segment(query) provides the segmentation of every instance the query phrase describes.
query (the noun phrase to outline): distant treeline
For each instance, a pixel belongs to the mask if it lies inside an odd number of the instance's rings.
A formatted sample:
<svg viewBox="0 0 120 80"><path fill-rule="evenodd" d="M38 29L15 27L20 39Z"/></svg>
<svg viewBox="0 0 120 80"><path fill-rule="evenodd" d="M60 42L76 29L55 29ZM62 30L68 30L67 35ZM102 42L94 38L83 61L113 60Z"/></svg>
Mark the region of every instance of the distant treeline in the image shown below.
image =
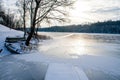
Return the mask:
<svg viewBox="0 0 120 80"><path fill-rule="evenodd" d="M82 25L84 24L76 25L62 26L55 26L44 28L39 28L36 30L43 32L71 32L86 33L109 33L120 34L120 20L116 21L111 21L99 22L86 24ZM16 28L19 30L23 30L23 28ZM27 28L27 31L29 31L29 28Z"/></svg>
<svg viewBox="0 0 120 80"><path fill-rule="evenodd" d="M62 26L56 26L45 28L41 28L37 29L40 31L51 32L73 32L88 33L113 33L120 34L120 20L116 21L112 21L98 22L90 24L80 25L76 25Z"/></svg>

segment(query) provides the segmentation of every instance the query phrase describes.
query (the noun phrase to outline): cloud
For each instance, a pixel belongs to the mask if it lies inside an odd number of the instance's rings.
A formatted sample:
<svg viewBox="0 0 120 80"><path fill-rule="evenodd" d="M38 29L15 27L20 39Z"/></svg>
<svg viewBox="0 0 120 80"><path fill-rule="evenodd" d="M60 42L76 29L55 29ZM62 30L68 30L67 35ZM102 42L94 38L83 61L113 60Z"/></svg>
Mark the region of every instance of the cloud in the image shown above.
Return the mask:
<svg viewBox="0 0 120 80"><path fill-rule="evenodd" d="M102 21L111 19L112 20L116 20L120 19L120 18L117 17L120 17L119 14L120 16L120 5L119 7L120 3L120 0L82 0L88 3L91 8L90 10L86 11L86 13L92 17L94 17L95 20L101 20Z"/></svg>
<svg viewBox="0 0 120 80"><path fill-rule="evenodd" d="M105 7L107 8L102 8L90 11L93 13L111 13L120 12L120 7Z"/></svg>

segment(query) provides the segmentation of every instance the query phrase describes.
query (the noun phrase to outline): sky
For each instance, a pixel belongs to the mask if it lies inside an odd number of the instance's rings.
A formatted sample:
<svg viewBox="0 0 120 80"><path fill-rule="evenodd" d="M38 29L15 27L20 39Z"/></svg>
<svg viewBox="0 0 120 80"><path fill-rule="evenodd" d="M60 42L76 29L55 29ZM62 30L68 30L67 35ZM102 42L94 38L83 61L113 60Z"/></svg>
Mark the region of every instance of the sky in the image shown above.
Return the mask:
<svg viewBox="0 0 120 80"><path fill-rule="evenodd" d="M120 8L119 3L120 5L120 0L77 0L74 5L73 7L75 8L69 11L69 19L72 20L68 23L65 23L69 25L70 24L79 24L84 23L95 22L99 21L114 20L120 20ZM9 8L13 9L15 8L14 6L15 0L4 0L5 4L6 3L5 5L6 7L9 6Z"/></svg>
<svg viewBox="0 0 120 80"><path fill-rule="evenodd" d="M89 22L103 21L108 20L119 20L120 18L120 8L119 3L120 5L120 0L77 0L77 2L75 4L75 9L69 13L71 13L71 18L73 23L77 23L76 24L80 22L80 23Z"/></svg>

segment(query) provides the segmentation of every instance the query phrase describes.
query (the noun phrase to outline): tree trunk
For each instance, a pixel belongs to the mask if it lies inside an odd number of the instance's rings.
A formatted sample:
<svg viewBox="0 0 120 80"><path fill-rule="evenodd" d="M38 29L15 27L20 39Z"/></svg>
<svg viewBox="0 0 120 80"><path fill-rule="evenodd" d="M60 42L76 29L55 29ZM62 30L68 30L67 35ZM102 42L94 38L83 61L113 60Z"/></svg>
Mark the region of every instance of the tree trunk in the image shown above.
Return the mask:
<svg viewBox="0 0 120 80"><path fill-rule="evenodd" d="M23 18L24 30L24 37L25 39L26 31L26 19L25 21L26 13L26 9L25 4L25 0L24 0L23 7L24 13L23 14Z"/></svg>
<svg viewBox="0 0 120 80"><path fill-rule="evenodd" d="M35 30L33 29L36 29L32 27L31 30L31 32L30 32L25 44L27 45L25 46L29 46L30 42L31 39L33 35Z"/></svg>
<svg viewBox="0 0 120 80"><path fill-rule="evenodd" d="M25 44L28 46L29 46L30 41L32 37L35 32L35 28L36 22L35 24L36 20L37 12L39 7L39 3L36 3L36 5L35 10L33 14L34 14L31 27L31 31L27 39ZM31 14L32 14L32 13L31 12Z"/></svg>

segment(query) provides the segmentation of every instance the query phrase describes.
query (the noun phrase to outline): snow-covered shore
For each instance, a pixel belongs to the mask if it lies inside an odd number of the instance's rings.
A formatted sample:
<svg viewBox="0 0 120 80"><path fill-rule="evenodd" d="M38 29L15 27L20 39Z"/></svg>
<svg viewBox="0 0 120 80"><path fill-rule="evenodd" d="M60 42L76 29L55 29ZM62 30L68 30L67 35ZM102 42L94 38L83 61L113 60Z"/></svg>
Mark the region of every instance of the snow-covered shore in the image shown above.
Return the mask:
<svg viewBox="0 0 120 80"><path fill-rule="evenodd" d="M5 47L4 48L4 44L6 37L10 37L8 36L12 37L19 36L23 36L23 32L14 30L0 24L0 49L3 49L3 51L0 55L0 57L7 55L11 54L9 53L11 52L7 51Z"/></svg>
<svg viewBox="0 0 120 80"><path fill-rule="evenodd" d="M67 80L65 79L74 80L119 80L120 78L120 59L115 57L94 55L74 55L78 57L76 58L64 58L52 56L47 55L43 53L38 50L33 50L28 54L13 55L5 56L6 55L10 54L4 46L4 41L7 36L22 36L23 34L23 32L10 29L4 26L0 25L0 48L4 49L5 50L1 53L0 54L0 80L39 80L45 80L43 79L49 80L53 80L51 79L57 80L62 79ZM56 40L50 40L42 42L42 45L46 45L46 46L51 43L55 42L61 38L57 38ZM60 77L59 78L59 79L56 78ZM57 47L57 44L56 45Z"/></svg>

